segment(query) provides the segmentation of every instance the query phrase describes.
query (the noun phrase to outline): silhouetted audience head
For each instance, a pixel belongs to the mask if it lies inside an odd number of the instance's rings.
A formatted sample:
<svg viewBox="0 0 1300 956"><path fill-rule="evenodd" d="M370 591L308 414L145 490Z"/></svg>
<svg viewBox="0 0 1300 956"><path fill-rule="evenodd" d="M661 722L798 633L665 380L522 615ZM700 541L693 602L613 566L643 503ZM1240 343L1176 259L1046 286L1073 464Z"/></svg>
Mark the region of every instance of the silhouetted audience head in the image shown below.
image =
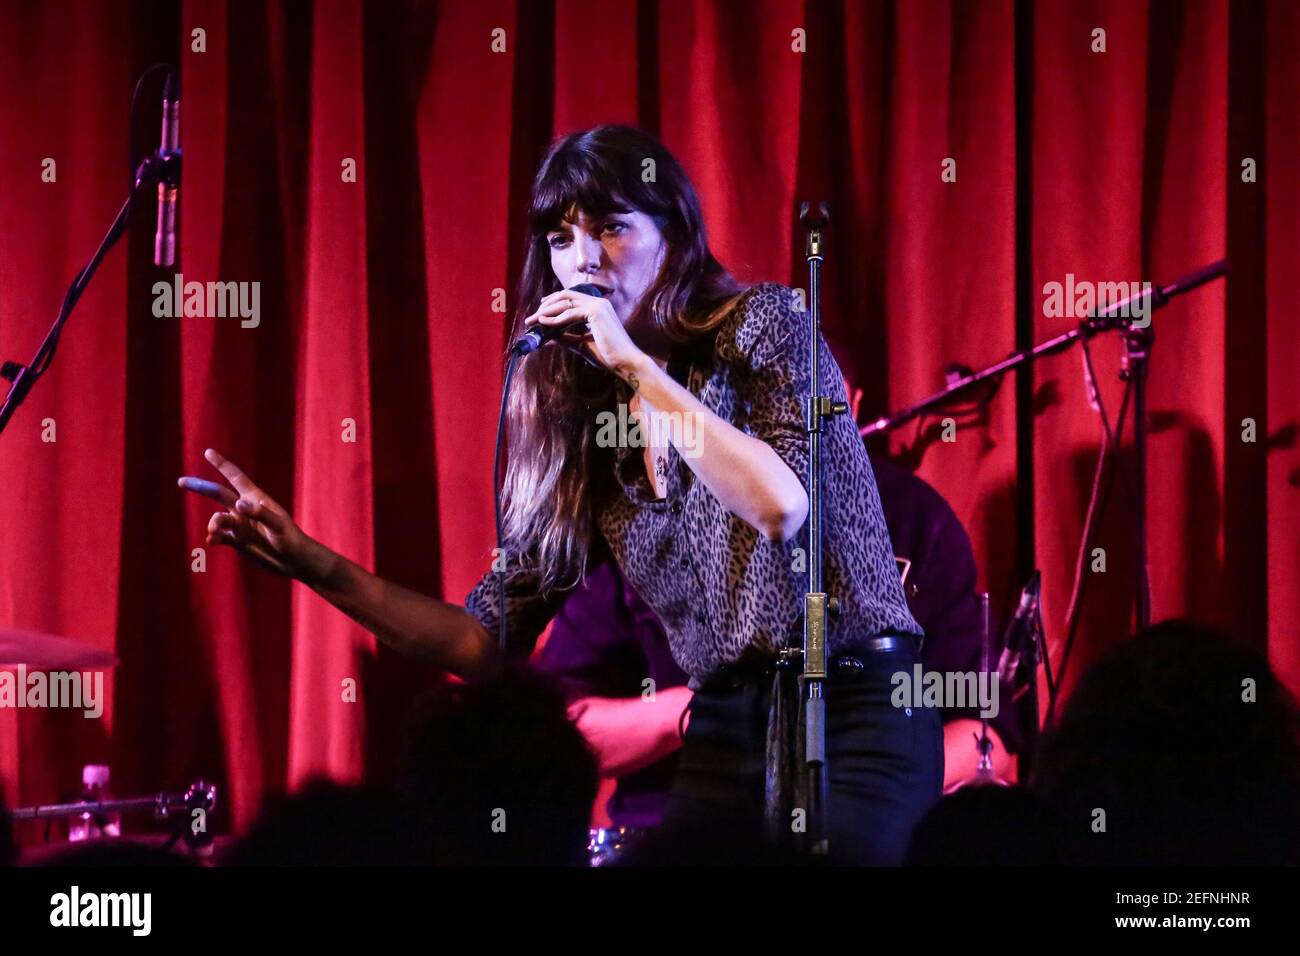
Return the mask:
<svg viewBox="0 0 1300 956"><path fill-rule="evenodd" d="M1170 621L1149 628L1104 657L1081 677L1054 730L1042 739L1030 785L1062 814L1073 862L1108 864L1300 864L1300 718L1295 701L1277 679L1262 654L1219 633L1182 621Z"/></svg>
<svg viewBox="0 0 1300 956"><path fill-rule="evenodd" d="M1059 817L1044 801L1026 788L994 785L968 785L939 801L920 821L913 833L906 863L915 866L1021 866L1058 865L1065 862L1063 825Z"/></svg>
<svg viewBox="0 0 1300 956"><path fill-rule="evenodd" d="M294 794L271 800L249 832L219 859L223 865L285 866L426 865L432 861L428 840L419 819L411 807L391 792L367 787L351 787L320 779L312 782Z"/></svg>
<svg viewBox="0 0 1300 956"><path fill-rule="evenodd" d="M581 733L568 718L564 696L553 680L528 669L510 669L499 677L479 682L449 683L430 696L412 733L398 789L424 812L433 834L436 862L446 864L584 864L591 810L598 786L598 764Z"/></svg>

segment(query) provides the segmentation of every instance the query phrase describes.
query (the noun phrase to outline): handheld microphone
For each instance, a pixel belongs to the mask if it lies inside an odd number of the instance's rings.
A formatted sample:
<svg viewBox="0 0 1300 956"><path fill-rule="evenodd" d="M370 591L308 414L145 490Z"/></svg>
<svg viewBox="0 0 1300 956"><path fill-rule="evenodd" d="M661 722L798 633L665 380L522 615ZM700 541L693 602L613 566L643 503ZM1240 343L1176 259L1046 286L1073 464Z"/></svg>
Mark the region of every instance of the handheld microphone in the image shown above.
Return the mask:
<svg viewBox="0 0 1300 956"><path fill-rule="evenodd" d="M154 256L155 266L169 267L175 264L176 230L176 210L179 185L179 177L175 175L164 175L158 182L158 204ZM180 145L180 83L175 72L169 71L165 82L162 106L162 123L159 152L162 159L178 152Z"/></svg>
<svg viewBox="0 0 1300 956"><path fill-rule="evenodd" d="M586 322L579 321L561 326L539 324L526 332L517 340L511 350L511 354L521 356L530 354L545 344L569 333L585 333L587 329ZM603 290L593 284L583 283L570 288L569 291L603 298Z"/></svg>

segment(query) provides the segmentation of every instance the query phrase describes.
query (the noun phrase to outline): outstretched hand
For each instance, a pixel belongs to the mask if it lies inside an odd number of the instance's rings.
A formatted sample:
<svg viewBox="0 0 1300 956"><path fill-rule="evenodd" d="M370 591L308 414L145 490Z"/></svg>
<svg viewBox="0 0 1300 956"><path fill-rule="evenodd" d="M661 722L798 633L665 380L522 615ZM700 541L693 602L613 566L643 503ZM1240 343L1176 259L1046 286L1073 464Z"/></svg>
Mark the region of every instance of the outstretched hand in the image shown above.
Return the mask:
<svg viewBox="0 0 1300 956"><path fill-rule="evenodd" d="M284 509L252 481L242 469L213 449L206 449L204 458L224 476L230 486L187 475L178 479L178 486L216 501L227 510L214 512L208 524L206 543L230 546L247 555L269 570L288 577L305 579L309 573L306 560L308 538Z"/></svg>

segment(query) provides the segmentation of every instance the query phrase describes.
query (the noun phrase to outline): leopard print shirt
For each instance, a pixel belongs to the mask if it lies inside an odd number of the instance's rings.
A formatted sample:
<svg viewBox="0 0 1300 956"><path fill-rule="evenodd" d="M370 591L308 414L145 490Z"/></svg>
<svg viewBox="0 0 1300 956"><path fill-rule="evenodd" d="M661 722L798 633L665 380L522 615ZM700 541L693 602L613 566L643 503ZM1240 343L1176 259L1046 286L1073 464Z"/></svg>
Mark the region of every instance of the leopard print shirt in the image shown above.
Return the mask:
<svg viewBox="0 0 1300 956"><path fill-rule="evenodd" d="M625 576L663 623L673 655L695 690L726 665L756 652L766 655L801 643L808 523L788 542L774 542L725 508L693 473L676 445L669 450L668 496L657 500L646 473L641 446L615 449L616 494L596 508L598 528ZM811 381L807 365L808 313L797 308L793 291L767 282L747 290L718 328L709 355L675 356L667 370L717 416L770 445L806 487L809 443L803 419ZM823 439L823 571L825 592L839 604L827 620L827 644L830 654L850 653L865 639L884 634L922 635L905 601L868 455L851 416L841 414L828 423ZM512 647L530 649L568 593L538 594L537 576L525 558L506 575L506 603ZM465 605L491 635L497 632L499 600L498 575L489 571L471 592ZM819 361L825 395L846 402L843 376L823 339ZM626 403L632 391L620 382L619 400ZM691 451L688 432L682 446Z"/></svg>

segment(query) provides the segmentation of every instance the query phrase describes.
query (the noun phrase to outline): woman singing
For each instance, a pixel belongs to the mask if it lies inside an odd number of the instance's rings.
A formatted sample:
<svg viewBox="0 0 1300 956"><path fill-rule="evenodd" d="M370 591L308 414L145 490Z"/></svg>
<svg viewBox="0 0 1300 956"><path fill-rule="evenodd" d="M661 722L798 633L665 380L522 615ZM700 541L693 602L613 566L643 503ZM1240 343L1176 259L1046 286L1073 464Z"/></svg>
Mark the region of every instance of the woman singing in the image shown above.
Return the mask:
<svg viewBox="0 0 1300 956"><path fill-rule="evenodd" d="M722 819L774 838L799 829L807 791L797 766L794 669L774 666L780 649L801 646L807 514L807 317L789 289L770 283L745 289L723 269L708 248L697 195L677 161L653 138L629 127L603 126L564 137L546 155L532 188L529 246L521 280L516 328L586 322L585 334L572 334L524 359L508 404L509 464L504 484L505 572L487 572L461 607L420 595L378 578L309 537L229 460L207 453L235 490L184 477L180 484L224 503L208 524L208 542L230 545L307 584L390 645L468 677L491 673L500 663L497 635L503 597L510 654L525 656L592 558L608 552L661 621L694 693L679 771L665 818L669 823ZM834 611L828 615L827 832L833 857L847 862L898 863L914 822L938 796L942 778L942 735L937 710L891 706L891 674L913 671L922 636L905 603L867 453L849 417L829 421L823 444L826 476L824 578ZM845 400L842 375L822 342L823 393ZM599 287L600 297L567 290L582 283ZM610 427L629 418L641 428Z"/></svg>

